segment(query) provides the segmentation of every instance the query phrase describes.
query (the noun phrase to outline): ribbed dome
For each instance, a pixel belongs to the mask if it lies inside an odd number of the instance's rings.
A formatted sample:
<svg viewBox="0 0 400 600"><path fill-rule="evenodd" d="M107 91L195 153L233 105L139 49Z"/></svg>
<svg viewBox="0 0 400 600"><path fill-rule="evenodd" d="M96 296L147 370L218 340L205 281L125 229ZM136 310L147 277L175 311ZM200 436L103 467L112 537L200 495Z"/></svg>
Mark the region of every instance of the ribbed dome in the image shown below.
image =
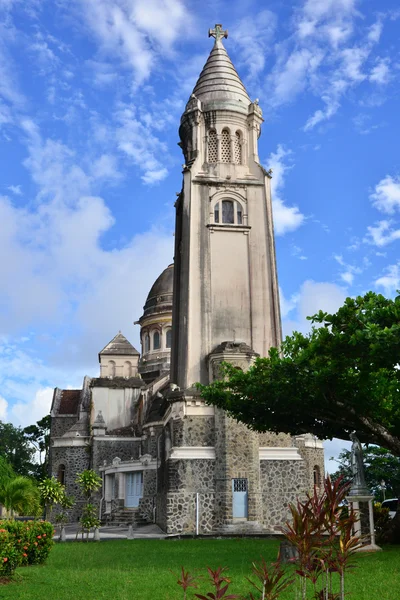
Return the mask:
<svg viewBox="0 0 400 600"><path fill-rule="evenodd" d="M154 312L160 312L168 309L172 310L173 282L174 265L172 263L164 270L154 283L148 295L144 308L144 312L141 318L145 317Z"/></svg>
<svg viewBox="0 0 400 600"><path fill-rule="evenodd" d="M197 99L201 100L203 104L225 101L232 101L242 103L246 111L251 101L246 90L221 41L217 40L200 75L193 92Z"/></svg>

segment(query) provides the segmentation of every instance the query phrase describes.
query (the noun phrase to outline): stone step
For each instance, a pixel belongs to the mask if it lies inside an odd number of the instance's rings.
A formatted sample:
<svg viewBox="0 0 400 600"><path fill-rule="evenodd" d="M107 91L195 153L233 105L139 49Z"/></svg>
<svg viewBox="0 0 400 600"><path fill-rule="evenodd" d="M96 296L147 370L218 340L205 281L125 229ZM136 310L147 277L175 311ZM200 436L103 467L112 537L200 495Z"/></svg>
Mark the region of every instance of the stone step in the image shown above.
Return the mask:
<svg viewBox="0 0 400 600"><path fill-rule="evenodd" d="M131 524L135 526L140 526L149 524L149 521L142 516L139 512L137 508L133 509L125 508L113 512L110 518L105 517L105 520L110 523L117 525L127 525Z"/></svg>
<svg viewBox="0 0 400 600"><path fill-rule="evenodd" d="M219 532L226 535L233 535L238 534L242 535L251 534L249 535L265 534L266 532L264 526L257 521L251 521L240 520L236 521L230 521L226 523L219 528Z"/></svg>

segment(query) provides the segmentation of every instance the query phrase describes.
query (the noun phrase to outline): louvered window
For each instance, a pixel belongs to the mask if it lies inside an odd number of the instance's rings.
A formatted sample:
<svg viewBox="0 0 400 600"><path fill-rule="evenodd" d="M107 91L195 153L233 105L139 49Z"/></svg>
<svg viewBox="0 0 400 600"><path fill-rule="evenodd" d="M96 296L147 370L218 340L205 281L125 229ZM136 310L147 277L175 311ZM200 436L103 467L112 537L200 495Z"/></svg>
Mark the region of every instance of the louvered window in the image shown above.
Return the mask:
<svg viewBox="0 0 400 600"><path fill-rule="evenodd" d="M226 163L232 162L231 161L231 148L230 135L228 130L224 130L222 131L221 142L221 162Z"/></svg>
<svg viewBox="0 0 400 600"><path fill-rule="evenodd" d="M234 162L237 164L242 164L242 153L241 136L240 132L236 132L235 136L234 145Z"/></svg>
<svg viewBox="0 0 400 600"><path fill-rule="evenodd" d="M211 130L209 131L208 140L208 162L211 163L216 163L217 161L217 137L216 132L215 130Z"/></svg>

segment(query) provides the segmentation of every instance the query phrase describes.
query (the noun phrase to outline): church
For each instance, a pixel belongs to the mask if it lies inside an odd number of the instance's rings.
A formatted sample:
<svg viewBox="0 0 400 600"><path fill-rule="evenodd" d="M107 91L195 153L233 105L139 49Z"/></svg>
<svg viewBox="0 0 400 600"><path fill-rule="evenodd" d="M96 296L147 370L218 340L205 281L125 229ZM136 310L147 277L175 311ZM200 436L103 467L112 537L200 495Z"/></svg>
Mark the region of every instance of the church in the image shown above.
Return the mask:
<svg viewBox="0 0 400 600"><path fill-rule="evenodd" d="M100 376L84 378L82 390L55 390L51 410L50 473L59 479L76 501L70 520L78 519L82 503L75 481L77 472L90 468L97 470L104 482L96 500L102 522L135 523L155 522L168 534L276 533L289 515L288 504L320 484L324 466L322 442L309 435L294 437L284 434L254 432L202 400L195 383L207 384L219 377L221 362L226 361L245 371L258 356L266 356L270 347L281 345L281 328L271 198L271 173L261 166L257 150L263 117L258 100L251 100L223 45L227 34L218 23L209 33L215 42L181 117L179 133L184 159L182 189L176 200L175 249L174 263L166 267L150 289L142 314L135 323L140 326L141 353L120 332L99 352Z"/></svg>

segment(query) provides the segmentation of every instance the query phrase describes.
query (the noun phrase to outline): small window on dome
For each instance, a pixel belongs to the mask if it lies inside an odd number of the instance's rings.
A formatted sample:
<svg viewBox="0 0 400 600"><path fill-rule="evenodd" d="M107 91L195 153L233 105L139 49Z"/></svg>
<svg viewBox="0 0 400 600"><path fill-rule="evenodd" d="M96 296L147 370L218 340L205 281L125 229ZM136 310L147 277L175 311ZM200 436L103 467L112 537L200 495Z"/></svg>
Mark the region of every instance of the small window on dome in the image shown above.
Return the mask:
<svg viewBox="0 0 400 600"><path fill-rule="evenodd" d="M150 338L148 334L146 334L144 338L144 352L146 353L150 351Z"/></svg>
<svg viewBox="0 0 400 600"><path fill-rule="evenodd" d="M157 331L155 331L153 335L153 349L156 350L160 349L161 345L160 341L160 333Z"/></svg>
<svg viewBox="0 0 400 600"><path fill-rule="evenodd" d="M172 330L170 329L169 328L166 332L166 348L171 348L172 344Z"/></svg>

